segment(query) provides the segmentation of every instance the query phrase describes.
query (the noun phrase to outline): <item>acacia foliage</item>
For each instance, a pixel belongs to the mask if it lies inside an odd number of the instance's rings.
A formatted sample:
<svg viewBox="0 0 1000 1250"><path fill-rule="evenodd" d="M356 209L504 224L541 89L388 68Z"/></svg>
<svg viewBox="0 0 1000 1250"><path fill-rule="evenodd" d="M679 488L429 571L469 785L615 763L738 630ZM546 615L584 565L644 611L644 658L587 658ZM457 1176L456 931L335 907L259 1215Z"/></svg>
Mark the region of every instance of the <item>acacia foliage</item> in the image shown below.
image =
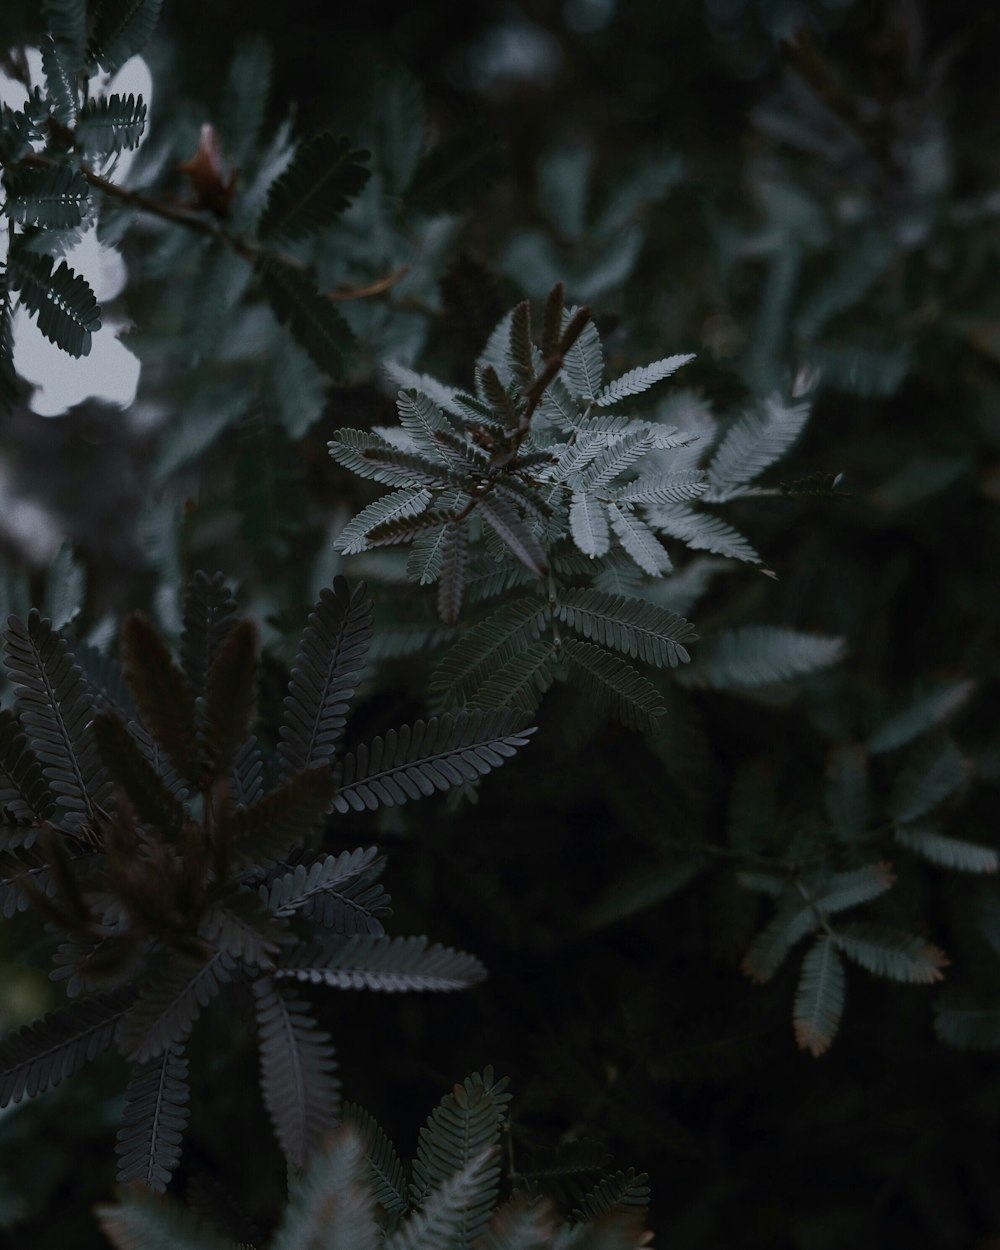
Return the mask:
<svg viewBox="0 0 1000 1250"><path fill-rule="evenodd" d="M477 958L418 938L391 938L383 928L390 901L378 881L383 862L374 847L331 853L325 847L326 818L335 809L398 803L485 776L526 744L529 732L518 714L452 716L439 737L434 722L398 731L409 748L365 770L349 761L377 757L382 747L358 744L340 775L333 771L372 630L372 605L362 582L352 590L342 578L323 591L306 625L284 703L277 753L268 759L255 738L258 678L256 628L236 615L235 602L221 575L197 574L186 591L180 664L148 617L133 613L121 629L121 666L129 698L123 707L112 692L122 685L111 661L107 687L86 677L61 634L34 609L25 622L11 616L4 638L17 711L4 721L0 770L4 783L1 901L5 915L35 905L62 934L52 978L65 981L72 1002L0 1040L0 1103L5 1106L43 1093L113 1046L134 1064L118 1146L119 1176L161 1190L178 1163L188 1104L186 1043L197 1019L218 995L246 986L252 993L259 1041L261 1090L280 1145L293 1165L303 1167L338 1117L339 1085L331 1036L318 1025L302 986L384 991L463 990L485 975Z"/></svg>

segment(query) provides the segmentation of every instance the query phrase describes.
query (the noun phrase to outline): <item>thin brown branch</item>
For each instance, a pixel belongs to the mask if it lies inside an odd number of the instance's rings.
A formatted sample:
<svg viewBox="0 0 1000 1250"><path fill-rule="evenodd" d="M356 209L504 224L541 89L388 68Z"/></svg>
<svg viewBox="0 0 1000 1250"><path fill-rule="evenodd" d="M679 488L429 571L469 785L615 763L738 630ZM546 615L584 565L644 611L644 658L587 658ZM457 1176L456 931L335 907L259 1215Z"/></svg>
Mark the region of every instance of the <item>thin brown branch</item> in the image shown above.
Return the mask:
<svg viewBox="0 0 1000 1250"><path fill-rule="evenodd" d="M400 268L385 276L363 287L349 288L327 292L327 298L332 301L339 302L374 296L389 290L405 277L411 270L412 266L404 263Z"/></svg>

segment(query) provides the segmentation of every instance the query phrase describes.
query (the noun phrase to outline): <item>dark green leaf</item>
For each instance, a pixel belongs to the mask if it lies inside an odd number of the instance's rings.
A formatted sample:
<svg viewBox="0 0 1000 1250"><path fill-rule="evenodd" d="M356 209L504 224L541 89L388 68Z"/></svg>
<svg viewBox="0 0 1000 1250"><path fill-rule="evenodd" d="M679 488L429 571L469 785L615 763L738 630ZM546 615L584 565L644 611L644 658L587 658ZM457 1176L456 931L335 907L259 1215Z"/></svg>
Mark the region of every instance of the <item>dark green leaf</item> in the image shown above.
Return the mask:
<svg viewBox="0 0 1000 1250"><path fill-rule="evenodd" d="M368 152L352 150L349 139L325 132L300 145L287 170L276 179L269 189L267 203L259 224L260 238L284 237L290 239L300 239L331 225L362 189L370 176L370 170L362 163L368 159Z"/></svg>

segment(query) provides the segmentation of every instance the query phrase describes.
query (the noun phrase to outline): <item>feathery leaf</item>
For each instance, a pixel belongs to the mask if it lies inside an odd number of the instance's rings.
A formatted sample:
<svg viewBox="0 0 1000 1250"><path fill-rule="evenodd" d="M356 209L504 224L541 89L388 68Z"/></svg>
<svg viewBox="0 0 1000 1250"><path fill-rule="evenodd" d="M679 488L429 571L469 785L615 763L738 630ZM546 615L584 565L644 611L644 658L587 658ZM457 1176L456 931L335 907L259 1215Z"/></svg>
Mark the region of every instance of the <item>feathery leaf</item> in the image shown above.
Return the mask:
<svg viewBox="0 0 1000 1250"><path fill-rule="evenodd" d="M24 1026L0 1040L0 1108L19 1101L24 1097L33 1097L55 1085L112 1045L119 1025L135 998L133 989L111 991L48 1014L33 1023Z"/></svg>
<svg viewBox="0 0 1000 1250"><path fill-rule="evenodd" d="M338 1106L338 1083L333 1074L336 1068L333 1048L328 1034L319 1029L304 1000L291 987L278 985L268 975L253 982L259 1034L262 1090L281 1147L294 1166L303 1168L317 1148L324 1135L336 1122Z"/></svg>
<svg viewBox="0 0 1000 1250"><path fill-rule="evenodd" d="M66 814L64 818L75 828L95 819L97 806L107 805L111 790L88 722L93 714L93 706L87 686L65 642L47 620L32 609L25 624L11 616L5 633L7 669L15 686L15 695L23 725L58 805Z"/></svg>
<svg viewBox="0 0 1000 1250"><path fill-rule="evenodd" d="M949 962L943 951L918 936L899 930L879 925L855 923L837 930L834 939L841 952L857 964L876 975L899 981L926 984L942 980L941 968Z"/></svg>
<svg viewBox="0 0 1000 1250"><path fill-rule="evenodd" d="M10 170L5 175L7 198L4 206L6 214L14 221L24 226L35 226L53 230L68 229L78 226L83 222L88 206L88 184L80 171L65 164L42 168L26 167Z"/></svg>
<svg viewBox="0 0 1000 1250"><path fill-rule="evenodd" d="M659 667L676 667L681 663L689 663L690 656L684 644L698 639L691 623L682 616L640 599L608 594L597 590L573 589L564 592L555 610L556 617L587 639Z"/></svg>
<svg viewBox="0 0 1000 1250"><path fill-rule="evenodd" d="M722 690L750 688L791 679L826 667L839 661L843 653L843 639L809 634L790 629L766 626L745 626L719 632L702 641L697 658L681 675L682 684Z"/></svg>
<svg viewBox="0 0 1000 1250"><path fill-rule="evenodd" d="M720 502L740 494L740 488L784 455L799 437L809 417L809 404L803 403L789 406L773 396L764 400L759 411L748 412L731 427L716 452L708 468L709 488L704 497L706 502Z"/></svg>
<svg viewBox="0 0 1000 1250"><path fill-rule="evenodd" d="M173 1045L166 1048L162 1055L143 1064L131 1079L126 1089L126 1104L122 1127L118 1132L115 1150L118 1161L118 1182L138 1181L153 1192L164 1192L179 1161L182 1136L189 1118L187 1077L188 1063L181 1047Z"/></svg>
<svg viewBox="0 0 1000 1250"><path fill-rule="evenodd" d="M421 991L450 992L468 988L482 980L486 974L480 962L473 956L437 944L428 946L426 937L392 938L378 936L356 935L331 942L301 943L283 956L274 976L283 980L287 978L344 989L367 989L385 992Z"/></svg>
<svg viewBox="0 0 1000 1250"><path fill-rule="evenodd" d="M549 609L537 596L527 596L505 605L487 619L468 630L446 654L431 679L431 689L440 692L446 704L467 700L495 670L512 658L526 645L536 641L549 619Z"/></svg>
<svg viewBox="0 0 1000 1250"><path fill-rule="evenodd" d="M994 848L941 834L936 829L919 825L900 825L895 832L896 841L929 861L951 869L981 874L997 872L1000 867L1000 856Z"/></svg>
<svg viewBox="0 0 1000 1250"><path fill-rule="evenodd" d="M403 1166L395 1149L383 1130L368 1112L356 1104L345 1103L342 1112L344 1125L350 1126L361 1142L368 1166L368 1173L375 1200L390 1216L408 1213L410 1206L406 1193L407 1187Z"/></svg>
<svg viewBox="0 0 1000 1250"><path fill-rule="evenodd" d="M384 496L365 507L346 524L333 543L334 549L347 555L360 553L368 548L368 535L372 529L385 523L417 517L427 509L432 499L432 493L426 489L401 489Z"/></svg>
<svg viewBox="0 0 1000 1250"><path fill-rule="evenodd" d="M259 887L260 897L277 916L283 917L298 914L315 920L325 928L347 935L358 933L379 936L385 932L378 916L388 911L389 899L375 879L382 863L373 847L324 856L307 866L303 864Z"/></svg>
<svg viewBox="0 0 1000 1250"><path fill-rule="evenodd" d="M370 170L362 163L368 159L368 152L352 150L349 139L325 131L299 146L289 166L270 186L266 206L259 222L258 233L262 239L281 238L296 240L317 232L334 223L353 198L362 190L370 176Z"/></svg>
<svg viewBox="0 0 1000 1250"><path fill-rule="evenodd" d="M479 1173L477 1186L469 1195L461 1221L452 1238L441 1244L442 1250L461 1250L485 1230L498 1195L500 1167L497 1149L510 1100L507 1078L495 1079L492 1068L487 1067L482 1075L475 1073L453 1088L441 1101L420 1131L410 1190L411 1199L415 1205L426 1205L430 1196L475 1159L486 1153L488 1161Z"/></svg>
<svg viewBox="0 0 1000 1250"><path fill-rule="evenodd" d="M88 100L81 111L75 134L76 147L89 159L100 161L125 149L135 149L140 142L146 123L147 107L141 96L122 96L115 94L105 98Z"/></svg>
<svg viewBox="0 0 1000 1250"><path fill-rule="evenodd" d="M73 271L63 260L56 269L53 257L28 251L22 247L11 253L8 259L8 282L11 288L19 292L22 305L35 315L40 332L62 350L75 357L87 356L91 350L92 336L101 326L100 311L93 291L85 278Z"/></svg>
<svg viewBox="0 0 1000 1250"><path fill-rule="evenodd" d="M563 650L572 665L579 670L582 678L580 685L585 695L608 706L616 718L630 728L650 732L655 728L657 718L663 715L665 709L661 695L650 682L624 661L597 646L570 638L564 644Z"/></svg>
<svg viewBox="0 0 1000 1250"><path fill-rule="evenodd" d="M133 613L123 624L120 637L124 675L144 724L152 733L185 779L200 786L201 770L196 751L197 736L194 701L184 675L175 663L168 647L152 623L143 614Z"/></svg>
<svg viewBox="0 0 1000 1250"><path fill-rule="evenodd" d="M548 558L545 550L537 538L507 500L494 494L481 497L478 502L478 512L499 537L528 570L542 578L548 570Z"/></svg>
<svg viewBox="0 0 1000 1250"><path fill-rule="evenodd" d="M141 51L153 33L162 7L162 0L100 0L96 10L88 53L90 59L98 64L107 73L113 73L131 57Z"/></svg>
<svg viewBox="0 0 1000 1250"><path fill-rule="evenodd" d="M589 493L574 493L569 513L570 530L574 543L581 552L593 559L605 555L610 548L610 535L607 508L605 504Z"/></svg>
<svg viewBox="0 0 1000 1250"><path fill-rule="evenodd" d="M162 1053L165 1048L186 1038L201 1011L219 992L223 984L231 981L235 961L225 953L216 951L201 957L193 955L177 955L158 978L146 983L121 1023L118 1039L120 1048L132 1060L143 1063Z"/></svg>
<svg viewBox="0 0 1000 1250"><path fill-rule="evenodd" d="M473 711L445 715L392 730L345 756L333 805L339 812L373 810L380 805L394 806L486 776L525 745L534 729L523 729L524 715L504 710L487 712Z"/></svg>
<svg viewBox="0 0 1000 1250"><path fill-rule="evenodd" d="M284 777L331 762L345 728L347 708L356 688L373 633L373 605L363 581L350 590L346 581L338 575L330 588L323 588L306 625L284 703L284 716L278 749L279 772Z"/></svg>
<svg viewBox="0 0 1000 1250"><path fill-rule="evenodd" d="M668 554L656 536L639 516L628 507L620 507L615 503L609 503L608 510L611 526L624 549L640 568L650 576L657 577L672 570L672 563Z"/></svg>
<svg viewBox="0 0 1000 1250"><path fill-rule="evenodd" d="M845 982L844 969L834 939L823 933L808 951L803 961L795 998L793 1022L796 1040L799 1047L818 1057L828 1049L837 1031L843 1008Z"/></svg>
<svg viewBox="0 0 1000 1250"><path fill-rule="evenodd" d="M965 704L975 688L975 682L961 681L942 686L919 697L901 710L885 719L877 726L868 741L868 749L873 754L880 754L894 750L949 719Z"/></svg>
<svg viewBox="0 0 1000 1250"><path fill-rule="evenodd" d="M279 322L286 324L295 339L323 372L336 379L343 375L346 357L354 348L354 337L347 323L331 302L316 287L310 277L277 260L268 259L260 263L258 269L265 294Z"/></svg>
<svg viewBox="0 0 1000 1250"><path fill-rule="evenodd" d="M597 407L608 407L627 397L642 393L658 382L670 376L680 367L694 359L694 354L681 354L661 359L648 365L632 369L606 386L593 400Z"/></svg>

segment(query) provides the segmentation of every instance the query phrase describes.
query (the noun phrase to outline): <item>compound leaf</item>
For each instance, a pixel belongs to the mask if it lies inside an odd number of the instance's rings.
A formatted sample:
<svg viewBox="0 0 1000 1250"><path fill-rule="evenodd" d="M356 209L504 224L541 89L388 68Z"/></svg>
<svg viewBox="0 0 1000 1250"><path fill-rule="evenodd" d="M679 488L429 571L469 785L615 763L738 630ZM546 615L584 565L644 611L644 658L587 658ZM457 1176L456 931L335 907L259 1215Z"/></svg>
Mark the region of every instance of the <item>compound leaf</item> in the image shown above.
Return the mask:
<svg viewBox="0 0 1000 1250"><path fill-rule="evenodd" d="M503 710L486 712L472 711L444 715L393 730L345 756L333 805L339 812L374 810L380 805L392 806L478 780L500 766L526 744L533 729L523 729L524 715L516 712Z"/></svg>
<svg viewBox="0 0 1000 1250"><path fill-rule="evenodd" d="M19 292L22 304L36 317L38 326L43 335L62 350L75 357L88 356L92 345L92 336L101 326L100 311L93 291L86 279L72 270L63 260L56 269L53 257L18 248L8 259L8 281L11 288Z"/></svg>
<svg viewBox="0 0 1000 1250"><path fill-rule="evenodd" d="M346 724L346 713L358 681L373 634L373 604L362 581L351 590L345 579L337 576L331 588L323 588L303 633L284 702L284 716L278 749L279 770L282 778L332 761Z"/></svg>
<svg viewBox="0 0 1000 1250"><path fill-rule="evenodd" d="M564 593L555 610L556 617L587 639L659 667L676 667L691 660L684 644L696 640L697 636L691 623L684 617L643 600L586 589L570 589Z"/></svg>
<svg viewBox="0 0 1000 1250"><path fill-rule="evenodd" d="M835 940L840 951L857 964L876 975L903 982L927 984L942 980L941 968L949 962L943 951L916 935L886 926L856 923L837 929Z"/></svg>
<svg viewBox="0 0 1000 1250"><path fill-rule="evenodd" d="M100 161L125 149L135 149L140 142L146 123L147 107L141 96L115 94L104 98L88 100L81 111L75 134L76 147L89 159Z"/></svg>
<svg viewBox="0 0 1000 1250"><path fill-rule="evenodd" d="M329 1035L319 1029L304 1000L290 987L279 987L269 975L252 983L257 1013L263 1096L281 1147L294 1167L303 1167L318 1147L324 1135L336 1122L339 1092L334 1074L336 1063Z"/></svg>
<svg viewBox="0 0 1000 1250"><path fill-rule="evenodd" d="M69 1007L48 1014L33 1023L23 1026L0 1041L0 1108L19 1101L24 1097L31 1098L55 1085L112 1045L118 1028L135 997L134 990L118 989L73 1004Z"/></svg>
<svg viewBox="0 0 1000 1250"><path fill-rule="evenodd" d="M363 164L369 153L352 149L349 139L324 132L299 145L289 166L270 186L266 205L259 223L258 232L261 238L301 239L332 224L366 184L371 171Z"/></svg>
<svg viewBox="0 0 1000 1250"><path fill-rule="evenodd" d="M435 944L428 947L426 937L392 937L357 935L330 942L301 943L285 955L274 975L282 979L289 978L344 989L367 989L385 992L420 991L450 992L465 989L482 980L487 974L476 957Z"/></svg>
<svg viewBox="0 0 1000 1250"><path fill-rule="evenodd" d="M608 407L627 397L642 393L658 382L670 376L680 367L694 359L694 354L681 354L658 360L648 365L632 369L603 388L593 401L596 407Z"/></svg>
<svg viewBox="0 0 1000 1250"><path fill-rule="evenodd" d="M24 167L9 171L5 176L8 195L5 204L5 212L13 221L27 227L40 227L53 230L71 229L82 224L88 208L88 184L80 171L67 165L56 165L48 168Z"/></svg>
<svg viewBox="0 0 1000 1250"><path fill-rule="evenodd" d="M260 263L258 269L265 294L279 322L286 325L295 339L323 372L334 378L343 376L346 357L354 348L354 336L347 323L328 298L319 291L310 277L287 264L271 258Z"/></svg>
<svg viewBox="0 0 1000 1250"><path fill-rule="evenodd" d="M127 1085L123 1126L118 1132L115 1150L118 1161L118 1182L137 1181L150 1190L163 1193L179 1161L182 1136L189 1117L188 1063L181 1046L171 1045L158 1057L142 1065Z"/></svg>
<svg viewBox="0 0 1000 1250"><path fill-rule="evenodd" d="M630 728L650 732L655 728L657 718L663 715L665 708L661 695L651 683L627 663L602 648L587 642L571 639L565 642L563 649L574 669L578 670L582 679L579 683L585 696L603 703L609 707L617 719Z"/></svg>
<svg viewBox="0 0 1000 1250"><path fill-rule="evenodd" d="M845 978L843 965L833 938L823 933L804 957L795 998L793 1021L796 1040L799 1047L818 1057L828 1049L837 1031L844 1004Z"/></svg>

